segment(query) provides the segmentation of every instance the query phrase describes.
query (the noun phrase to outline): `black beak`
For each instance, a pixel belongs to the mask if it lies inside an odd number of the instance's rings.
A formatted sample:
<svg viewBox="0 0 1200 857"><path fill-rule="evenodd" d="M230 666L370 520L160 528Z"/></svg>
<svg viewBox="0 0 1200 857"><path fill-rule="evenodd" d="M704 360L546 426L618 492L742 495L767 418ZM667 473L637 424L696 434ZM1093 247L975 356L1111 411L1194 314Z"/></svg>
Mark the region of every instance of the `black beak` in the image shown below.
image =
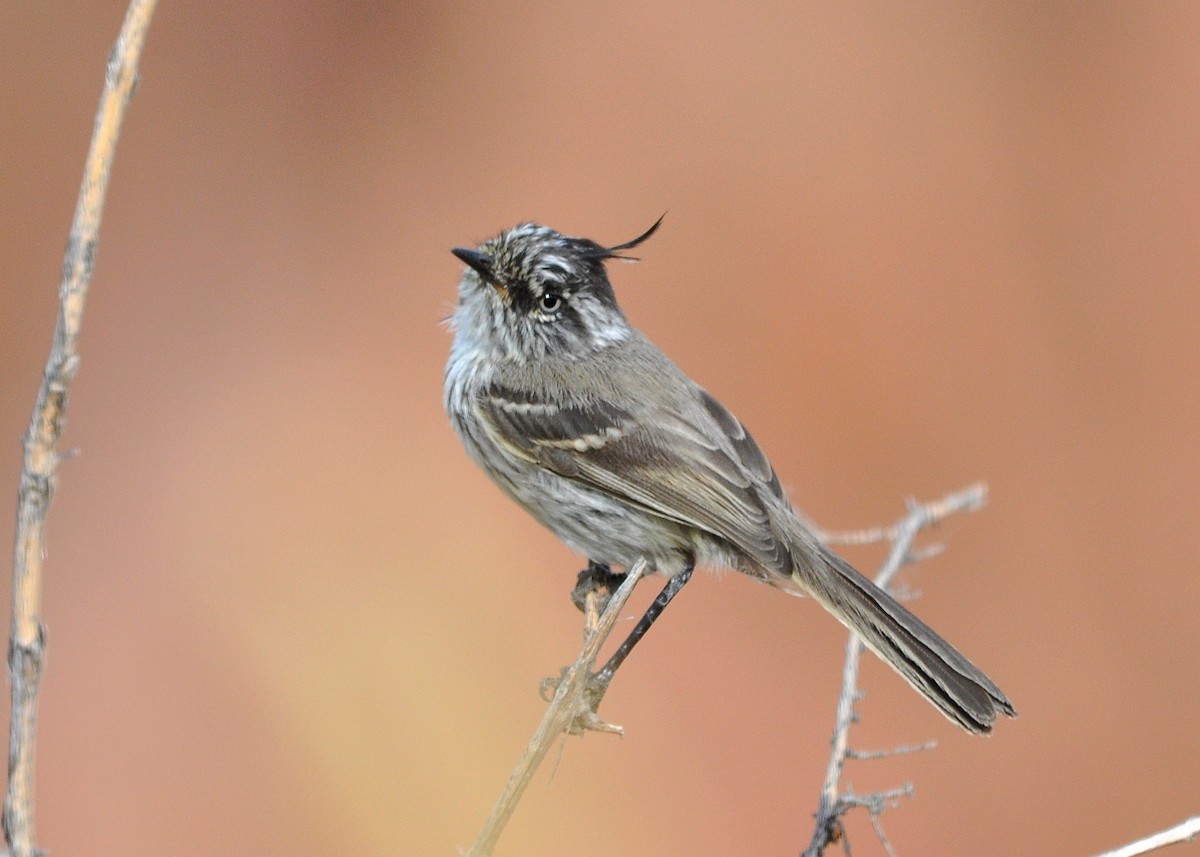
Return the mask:
<svg viewBox="0 0 1200 857"><path fill-rule="evenodd" d="M475 250L460 248L454 248L450 251L460 260L478 273L485 281L490 283L494 281L493 262L490 256Z"/></svg>

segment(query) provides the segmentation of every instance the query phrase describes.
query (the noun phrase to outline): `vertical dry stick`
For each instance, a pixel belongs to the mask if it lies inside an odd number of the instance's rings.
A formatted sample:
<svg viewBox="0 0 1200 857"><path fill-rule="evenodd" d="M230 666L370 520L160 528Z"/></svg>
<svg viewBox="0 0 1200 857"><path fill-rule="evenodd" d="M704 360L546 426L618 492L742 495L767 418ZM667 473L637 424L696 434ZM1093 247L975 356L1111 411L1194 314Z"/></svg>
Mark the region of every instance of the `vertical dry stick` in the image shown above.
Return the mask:
<svg viewBox="0 0 1200 857"><path fill-rule="evenodd" d="M850 632L844 662L842 688L839 697L830 758L823 784L812 839L801 857L819 857L827 846L841 835L840 820L849 805L840 791L841 776L846 759L850 756L849 729L854 721L854 705L858 695L857 680L862 644L857 634ZM893 540L892 549L875 579L875 584L886 590L897 572L910 559L913 542L920 531L950 515L981 508L986 500L987 490L985 484L978 483L925 505L912 504L906 517L894 528L879 528L869 533L890 536Z"/></svg>
<svg viewBox="0 0 1200 857"><path fill-rule="evenodd" d="M52 497L59 454L55 448L63 427L67 388L78 366L77 342L94 260L109 173L123 117L136 80L136 69L156 0L132 0L107 66L105 81L64 260L60 293L60 309L50 354L24 443L23 471L20 478L14 551L13 612L8 658L12 691L8 788L3 811L3 827L13 857L32 857L39 852L34 843L33 776L37 694L45 645L41 614L42 562L45 554L44 539L45 517Z"/></svg>

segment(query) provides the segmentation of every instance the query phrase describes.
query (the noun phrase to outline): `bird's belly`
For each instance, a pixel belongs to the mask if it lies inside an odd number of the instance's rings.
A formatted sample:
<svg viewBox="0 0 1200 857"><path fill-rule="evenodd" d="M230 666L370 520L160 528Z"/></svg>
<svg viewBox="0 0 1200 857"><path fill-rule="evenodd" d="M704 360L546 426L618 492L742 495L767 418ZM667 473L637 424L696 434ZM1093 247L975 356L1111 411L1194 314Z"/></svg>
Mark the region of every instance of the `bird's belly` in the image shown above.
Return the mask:
<svg viewBox="0 0 1200 857"><path fill-rule="evenodd" d="M643 555L652 560L661 572L670 574L679 572L693 549L693 534L689 529L675 522L633 507L608 495L530 464L517 472L506 473L496 481L525 509L569 546L595 561L627 568Z"/></svg>

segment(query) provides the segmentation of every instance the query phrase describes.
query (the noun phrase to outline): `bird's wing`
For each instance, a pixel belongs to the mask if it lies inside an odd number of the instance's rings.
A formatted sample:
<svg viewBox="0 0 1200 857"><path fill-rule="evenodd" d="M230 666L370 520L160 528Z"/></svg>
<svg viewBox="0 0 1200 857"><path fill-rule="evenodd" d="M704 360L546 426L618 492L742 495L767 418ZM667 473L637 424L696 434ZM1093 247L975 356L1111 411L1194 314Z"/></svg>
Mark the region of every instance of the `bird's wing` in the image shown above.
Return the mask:
<svg viewBox="0 0 1200 857"><path fill-rule="evenodd" d="M600 401L573 401L559 405L539 396L494 385L477 399L479 410L497 441L514 453L557 474L667 519L708 532L731 543L763 567L782 570L790 565L785 547L774 533L764 494L784 498L777 479L762 450L732 414L702 389L694 388L703 406L690 416L642 404L628 410Z"/></svg>

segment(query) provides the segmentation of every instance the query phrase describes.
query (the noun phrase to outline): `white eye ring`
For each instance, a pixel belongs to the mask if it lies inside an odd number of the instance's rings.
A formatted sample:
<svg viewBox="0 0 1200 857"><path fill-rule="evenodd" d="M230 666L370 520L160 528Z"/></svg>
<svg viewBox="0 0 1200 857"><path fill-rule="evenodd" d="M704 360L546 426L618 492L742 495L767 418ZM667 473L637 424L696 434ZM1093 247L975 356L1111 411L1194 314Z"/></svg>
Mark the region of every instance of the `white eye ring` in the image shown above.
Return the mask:
<svg viewBox="0 0 1200 857"><path fill-rule="evenodd" d="M563 297L558 293L551 291L545 291L541 297L540 304L541 308L546 311L551 312L558 310L562 305L563 301Z"/></svg>

